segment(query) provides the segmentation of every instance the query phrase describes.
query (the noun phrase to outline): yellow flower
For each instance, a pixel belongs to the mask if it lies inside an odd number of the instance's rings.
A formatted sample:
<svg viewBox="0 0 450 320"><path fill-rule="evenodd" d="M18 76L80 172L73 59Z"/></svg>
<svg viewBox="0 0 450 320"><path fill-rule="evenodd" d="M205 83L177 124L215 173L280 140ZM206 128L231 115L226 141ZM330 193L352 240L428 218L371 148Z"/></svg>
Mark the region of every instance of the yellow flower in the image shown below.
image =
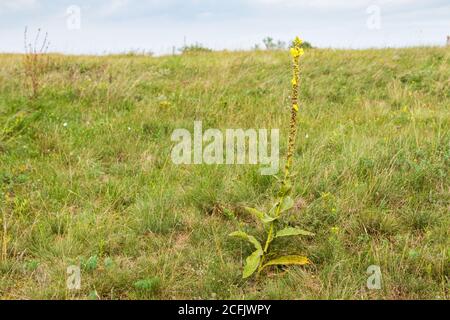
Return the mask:
<svg viewBox="0 0 450 320"><path fill-rule="evenodd" d="M160 101L159 105L161 106L159 107L167 108L171 106L170 102L166 100L162 100L164 101Z"/></svg>
<svg viewBox="0 0 450 320"><path fill-rule="evenodd" d="M297 58L304 54L303 48L301 47L303 43L303 41L298 37L297 36L293 42L292 47L290 50L291 55L293 58Z"/></svg>
<svg viewBox="0 0 450 320"><path fill-rule="evenodd" d="M340 230L340 228L338 227L333 227L330 229L331 233L336 234L338 234Z"/></svg>
<svg viewBox="0 0 450 320"><path fill-rule="evenodd" d="M294 47L290 49L290 53L292 57L297 58L303 55L304 54L304 50L302 48L296 47Z"/></svg>
<svg viewBox="0 0 450 320"><path fill-rule="evenodd" d="M291 55L293 58L297 58L301 56L302 55L301 48L291 48Z"/></svg>
<svg viewBox="0 0 450 320"><path fill-rule="evenodd" d="M296 78L293 78L291 82L293 86L294 85L298 85L296 84L298 83Z"/></svg>
<svg viewBox="0 0 450 320"><path fill-rule="evenodd" d="M293 107L293 108L297 113L299 109L299 108L298 104L294 104Z"/></svg>
<svg viewBox="0 0 450 320"><path fill-rule="evenodd" d="M297 49L295 48L291 48L290 51L291 56L294 57L297 55Z"/></svg>

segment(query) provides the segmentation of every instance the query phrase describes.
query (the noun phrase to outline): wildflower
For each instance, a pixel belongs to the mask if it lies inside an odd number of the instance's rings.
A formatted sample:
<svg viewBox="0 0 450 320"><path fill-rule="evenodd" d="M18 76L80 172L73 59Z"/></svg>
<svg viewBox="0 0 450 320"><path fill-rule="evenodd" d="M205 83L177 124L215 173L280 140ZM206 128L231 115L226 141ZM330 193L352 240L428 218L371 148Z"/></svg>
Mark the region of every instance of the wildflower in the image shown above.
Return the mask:
<svg viewBox="0 0 450 320"><path fill-rule="evenodd" d="M160 101L159 105L161 106L159 107L166 108L170 107L170 102L166 100L162 101Z"/></svg>
<svg viewBox="0 0 450 320"><path fill-rule="evenodd" d="M286 182L288 178L290 169L292 162L292 157L294 152L295 142L297 131L297 113L299 109L298 100L298 89L300 73L300 64L299 60L300 56L304 54L304 52L301 46L303 42L299 37L296 37L290 50L293 66L292 90L291 99L292 108L291 110L290 131L289 136L287 158L285 170L285 174L284 181Z"/></svg>
<svg viewBox="0 0 450 320"><path fill-rule="evenodd" d="M293 78L291 82L292 86L291 99L291 113L287 155L285 168L280 190L278 196L277 202L268 213L262 212L253 208L246 208L246 210L260 219L267 231L267 236L264 246L255 238L242 231L232 232L230 236L237 237L248 240L255 246L256 250L247 258L243 273L243 278L247 278L256 272L260 273L265 267L276 265L305 265L310 263L309 259L303 256L293 255L277 258L267 262L267 257L274 255L268 250L272 242L276 237L282 237L300 235L315 236L310 232L296 228L290 227L277 231L278 227L277 221L283 212L290 210L296 204L289 194L292 189L290 174L290 169L292 165L295 148L295 141L297 133L297 114L299 110L298 93L300 70L300 64L299 57L304 53L301 47L302 41L297 37L294 41L290 52L292 59Z"/></svg>
<svg viewBox="0 0 450 320"><path fill-rule="evenodd" d="M300 73L300 63L299 58L303 53L303 49L301 48L302 40L297 36L290 51L292 59L293 69L291 100L291 110L290 129L288 141L288 146L285 169L284 172L284 178L282 182L282 187L280 191L280 203L282 203L287 196L287 193L289 189L289 176L295 147L295 143L297 132L297 114L299 109L298 102L298 89ZM267 252L269 245L273 238L274 227L271 225L266 243L264 248L264 252ZM276 217L280 216L280 205L275 214Z"/></svg>
<svg viewBox="0 0 450 320"><path fill-rule="evenodd" d="M68 123L66 121L64 124L63 122L63 127L67 127L68 125Z"/></svg>
<svg viewBox="0 0 450 320"><path fill-rule="evenodd" d="M334 227L330 228L331 233L336 234L338 234L340 230L340 228L338 227Z"/></svg>
<svg viewBox="0 0 450 320"><path fill-rule="evenodd" d="M327 192L326 192L322 192L321 195L322 198L326 198L331 194Z"/></svg>
<svg viewBox="0 0 450 320"><path fill-rule="evenodd" d="M297 58L303 55L304 53L304 52L303 48L298 47L294 47L290 49L290 53L293 58Z"/></svg>

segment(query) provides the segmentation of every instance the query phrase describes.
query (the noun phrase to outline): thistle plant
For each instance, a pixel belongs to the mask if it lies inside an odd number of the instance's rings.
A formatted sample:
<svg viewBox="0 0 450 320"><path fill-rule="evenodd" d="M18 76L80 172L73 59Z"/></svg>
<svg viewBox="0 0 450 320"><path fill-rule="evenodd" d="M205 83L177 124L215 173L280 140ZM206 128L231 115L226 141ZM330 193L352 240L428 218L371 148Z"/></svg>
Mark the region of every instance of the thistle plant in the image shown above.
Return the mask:
<svg viewBox="0 0 450 320"><path fill-rule="evenodd" d="M263 212L253 208L244 208L251 214L257 218L263 225L266 232L265 242L262 243L253 236L241 231L237 231L230 234L230 236L240 238L249 242L254 246L256 250L246 258L243 274L243 278L247 278L253 275L255 272L259 274L263 269L269 266L304 265L311 263L307 257L298 255L291 255L276 257L276 253L272 252L271 247L272 242L279 238L294 236L313 236L313 233L294 227L288 227L282 228L282 216L294 206L294 202L290 195L292 187L290 173L293 161L297 131L297 116L299 109L298 93L300 73L300 58L304 53L302 46L302 40L297 36L290 49L290 53L292 61L293 76L291 82L291 108L289 133L287 154L283 177L276 202L268 212Z"/></svg>

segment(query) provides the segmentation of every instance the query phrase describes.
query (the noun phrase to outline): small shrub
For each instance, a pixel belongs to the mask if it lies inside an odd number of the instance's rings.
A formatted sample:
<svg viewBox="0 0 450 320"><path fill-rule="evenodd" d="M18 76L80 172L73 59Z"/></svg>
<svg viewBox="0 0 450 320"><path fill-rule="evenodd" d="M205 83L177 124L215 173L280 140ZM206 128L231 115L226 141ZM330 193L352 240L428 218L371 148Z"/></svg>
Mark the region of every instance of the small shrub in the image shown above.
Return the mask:
<svg viewBox="0 0 450 320"><path fill-rule="evenodd" d="M183 54L201 53L210 52L212 51L212 49L205 47L202 44L198 43L194 43L196 44L186 45L179 49L179 51Z"/></svg>
<svg viewBox="0 0 450 320"><path fill-rule="evenodd" d="M273 38L269 37L267 37L263 39L263 42L266 48L266 50L281 50L285 49L286 45L286 43L280 40L279 40L275 42Z"/></svg>

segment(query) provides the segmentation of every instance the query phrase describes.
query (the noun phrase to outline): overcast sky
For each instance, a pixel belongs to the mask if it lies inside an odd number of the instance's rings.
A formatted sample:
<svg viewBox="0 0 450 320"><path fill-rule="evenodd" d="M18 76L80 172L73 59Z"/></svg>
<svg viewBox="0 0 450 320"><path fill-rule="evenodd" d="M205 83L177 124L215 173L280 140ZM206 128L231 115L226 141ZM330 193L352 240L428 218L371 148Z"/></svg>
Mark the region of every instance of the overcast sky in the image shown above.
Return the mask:
<svg viewBox="0 0 450 320"><path fill-rule="evenodd" d="M450 0L221 0L53 0L0 0L0 52L23 52L23 29L28 26L30 39L39 27L48 32L51 42L50 51L70 53L93 53L97 54L141 50L147 50L159 54L170 53L173 47L181 47L185 42L189 44L197 42L214 49L249 49L267 36L286 41L298 34L315 46L343 48L391 47L425 45L443 45L450 34Z"/></svg>

